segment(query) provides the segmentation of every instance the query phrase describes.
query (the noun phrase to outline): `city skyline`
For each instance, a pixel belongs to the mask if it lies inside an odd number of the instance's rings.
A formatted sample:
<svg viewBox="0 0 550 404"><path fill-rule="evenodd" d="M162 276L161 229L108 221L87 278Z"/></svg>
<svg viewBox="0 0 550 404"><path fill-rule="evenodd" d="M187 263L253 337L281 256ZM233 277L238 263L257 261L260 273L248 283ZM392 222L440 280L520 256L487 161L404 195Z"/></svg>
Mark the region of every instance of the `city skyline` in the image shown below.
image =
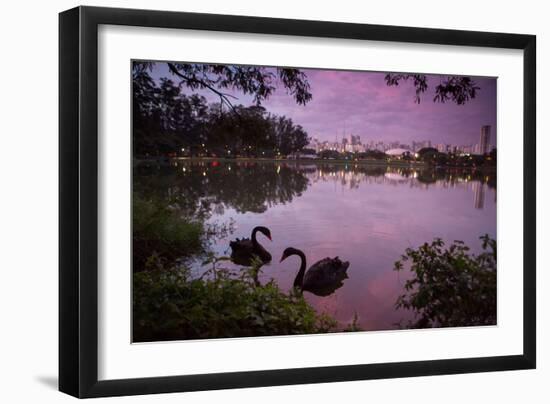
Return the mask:
<svg viewBox="0 0 550 404"><path fill-rule="evenodd" d="M468 100L464 105L458 105L453 102L439 103L433 102L434 88L445 75L427 75L428 90L422 94L420 105L414 102L414 88L412 82L402 82L399 86L387 87L384 77L386 73L382 72L300 69L307 75L314 98L304 106L296 104L291 96L280 85L271 96L261 103L269 113L288 116L297 124L303 127L311 138L332 142L346 135L357 135L364 139L388 142L396 141L405 144L410 144L414 141L429 141L433 144L468 145L478 144L480 140L480 127L487 125L491 127L490 147L496 147L496 78L473 77L479 88L475 99ZM177 78L170 74L165 64L157 63L153 67L152 76L157 81L163 76L177 82ZM252 97L227 88L225 92L236 98L232 100L235 104L252 105ZM191 90L184 88L184 93L190 94L194 93L202 95L210 102L219 102L219 98L209 90Z"/></svg>
<svg viewBox="0 0 550 404"><path fill-rule="evenodd" d="M373 139L362 139L360 135L346 134L339 140L338 136L334 142L320 140L317 138L312 138L307 148L311 148L318 152L325 150L335 150L341 152L364 152L368 150L376 150L386 152L395 149L396 152L399 149L407 150L411 152L416 152L423 148L434 148L443 153L453 153L476 154L482 155L490 152L493 148L491 141L491 125L483 125L480 129L479 139L477 143L462 144L442 143L433 143L429 140L413 140L409 143L397 141L384 141Z"/></svg>

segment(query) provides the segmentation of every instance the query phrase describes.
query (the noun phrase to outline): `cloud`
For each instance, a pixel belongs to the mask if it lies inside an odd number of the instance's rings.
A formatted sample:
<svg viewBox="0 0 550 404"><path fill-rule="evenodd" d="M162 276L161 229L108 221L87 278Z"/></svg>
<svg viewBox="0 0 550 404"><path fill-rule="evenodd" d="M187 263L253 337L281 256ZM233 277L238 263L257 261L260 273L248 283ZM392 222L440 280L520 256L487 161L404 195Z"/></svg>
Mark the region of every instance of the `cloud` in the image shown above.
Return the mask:
<svg viewBox="0 0 550 404"><path fill-rule="evenodd" d="M461 106L449 102L444 104L432 102L434 88L441 76L433 75L428 76L428 91L422 95L420 104L414 103L414 89L411 82L403 82L398 86L387 87L384 79L385 73L375 72L304 69L311 87L313 98L306 106L298 105L284 88L279 87L263 104L269 112L290 117L294 122L303 126L311 136L324 140L332 141L337 137L341 138L344 132L360 135L363 140L376 140L408 142L415 140L430 140L434 143L473 144L479 141L480 126L488 124L496 128L496 78L474 78L480 88L477 98ZM239 102L247 106L252 103L251 97L233 91ZM200 91L210 102L218 102L217 98L207 91ZM160 66L157 75L165 74Z"/></svg>

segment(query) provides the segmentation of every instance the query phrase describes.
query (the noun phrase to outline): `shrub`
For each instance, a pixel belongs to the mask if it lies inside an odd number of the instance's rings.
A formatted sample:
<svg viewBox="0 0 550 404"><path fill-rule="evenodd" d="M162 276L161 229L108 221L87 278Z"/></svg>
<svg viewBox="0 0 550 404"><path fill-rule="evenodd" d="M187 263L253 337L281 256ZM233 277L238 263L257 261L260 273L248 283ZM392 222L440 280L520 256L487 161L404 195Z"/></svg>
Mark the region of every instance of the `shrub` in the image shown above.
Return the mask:
<svg viewBox="0 0 550 404"><path fill-rule="evenodd" d="M134 273L146 269L147 259L152 256L162 257L163 265L169 266L179 258L186 257L203 252L203 242L204 228L201 222L188 219L179 214L176 208L172 209L168 206L153 199L146 199L134 193L133 200L133 267Z"/></svg>
<svg viewBox="0 0 550 404"><path fill-rule="evenodd" d="M448 249L440 238L436 238L431 244L425 243L417 249L408 248L400 260L395 263L394 270L402 271L405 263L410 261L410 270L414 276L404 284L405 293L398 297L395 307L412 310L415 314L415 319L406 326L412 328L445 327L488 325L496 325L496 241L486 235L481 237L483 253L477 255L469 253L469 248L461 241L455 241Z"/></svg>
<svg viewBox="0 0 550 404"><path fill-rule="evenodd" d="M133 280L133 338L134 342L168 340L302 334L330 332L336 328L336 321L324 314L318 315L299 293L292 292L285 295L273 280L264 285L256 285L251 271L244 270L237 278L227 270L214 270L213 276L191 279L186 269L170 270L163 269L135 273Z"/></svg>

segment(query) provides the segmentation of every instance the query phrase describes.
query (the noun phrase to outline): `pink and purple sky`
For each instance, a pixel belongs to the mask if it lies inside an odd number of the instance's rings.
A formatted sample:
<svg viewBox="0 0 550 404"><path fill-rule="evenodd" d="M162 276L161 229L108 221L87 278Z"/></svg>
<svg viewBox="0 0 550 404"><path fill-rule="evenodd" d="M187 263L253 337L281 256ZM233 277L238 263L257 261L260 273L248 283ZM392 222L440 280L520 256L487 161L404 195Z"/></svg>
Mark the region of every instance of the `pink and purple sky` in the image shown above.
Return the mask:
<svg viewBox="0 0 550 404"><path fill-rule="evenodd" d="M440 143L457 145L478 144L480 136L481 125L491 125L491 144L495 146L496 120L496 78L475 77L474 80L480 88L475 99L461 106L449 101L444 104L432 102L435 87L444 75L428 75L428 91L422 95L420 104L414 103L414 88L411 82L403 82L398 86L388 87L384 79L386 73L374 72L309 69L301 69L307 76L313 96L312 100L304 106L296 104L292 97L288 95L285 88L281 86L262 104L269 112L290 117L295 123L303 126L311 137L329 141L342 138L342 133L360 135L363 143L370 140L393 141L409 144L414 140L431 140L432 144ZM152 74L153 78L167 77L177 82L176 78L170 74L164 63L157 63ZM252 105L251 97L238 92L226 91L238 98L234 104ZM207 90L195 91L205 96L209 102L218 102L219 98Z"/></svg>

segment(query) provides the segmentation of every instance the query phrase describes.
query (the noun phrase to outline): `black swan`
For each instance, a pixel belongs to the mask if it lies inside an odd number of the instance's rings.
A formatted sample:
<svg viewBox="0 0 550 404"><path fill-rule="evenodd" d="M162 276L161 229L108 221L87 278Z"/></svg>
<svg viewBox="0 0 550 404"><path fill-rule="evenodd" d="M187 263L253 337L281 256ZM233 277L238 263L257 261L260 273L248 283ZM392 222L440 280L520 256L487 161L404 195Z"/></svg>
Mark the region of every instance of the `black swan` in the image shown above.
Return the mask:
<svg viewBox="0 0 550 404"><path fill-rule="evenodd" d="M271 241L271 234L268 228L261 226L257 226L252 231L251 238L235 239L237 240L229 242L232 250L231 258L234 263L244 266L251 266L255 256L261 261L264 265L272 260L271 254L261 245L260 245L256 239L256 233L259 232L265 235Z"/></svg>
<svg viewBox="0 0 550 404"><path fill-rule="evenodd" d="M326 296L331 294L343 285L343 280L347 278L347 270L349 266L349 262L343 262L338 257L332 258L327 257L314 264L306 271L306 258L304 253L300 250L290 247L285 249L281 258L281 262L292 255L298 255L301 259L301 264L300 269L294 281L294 287L299 289L308 291L319 296Z"/></svg>

